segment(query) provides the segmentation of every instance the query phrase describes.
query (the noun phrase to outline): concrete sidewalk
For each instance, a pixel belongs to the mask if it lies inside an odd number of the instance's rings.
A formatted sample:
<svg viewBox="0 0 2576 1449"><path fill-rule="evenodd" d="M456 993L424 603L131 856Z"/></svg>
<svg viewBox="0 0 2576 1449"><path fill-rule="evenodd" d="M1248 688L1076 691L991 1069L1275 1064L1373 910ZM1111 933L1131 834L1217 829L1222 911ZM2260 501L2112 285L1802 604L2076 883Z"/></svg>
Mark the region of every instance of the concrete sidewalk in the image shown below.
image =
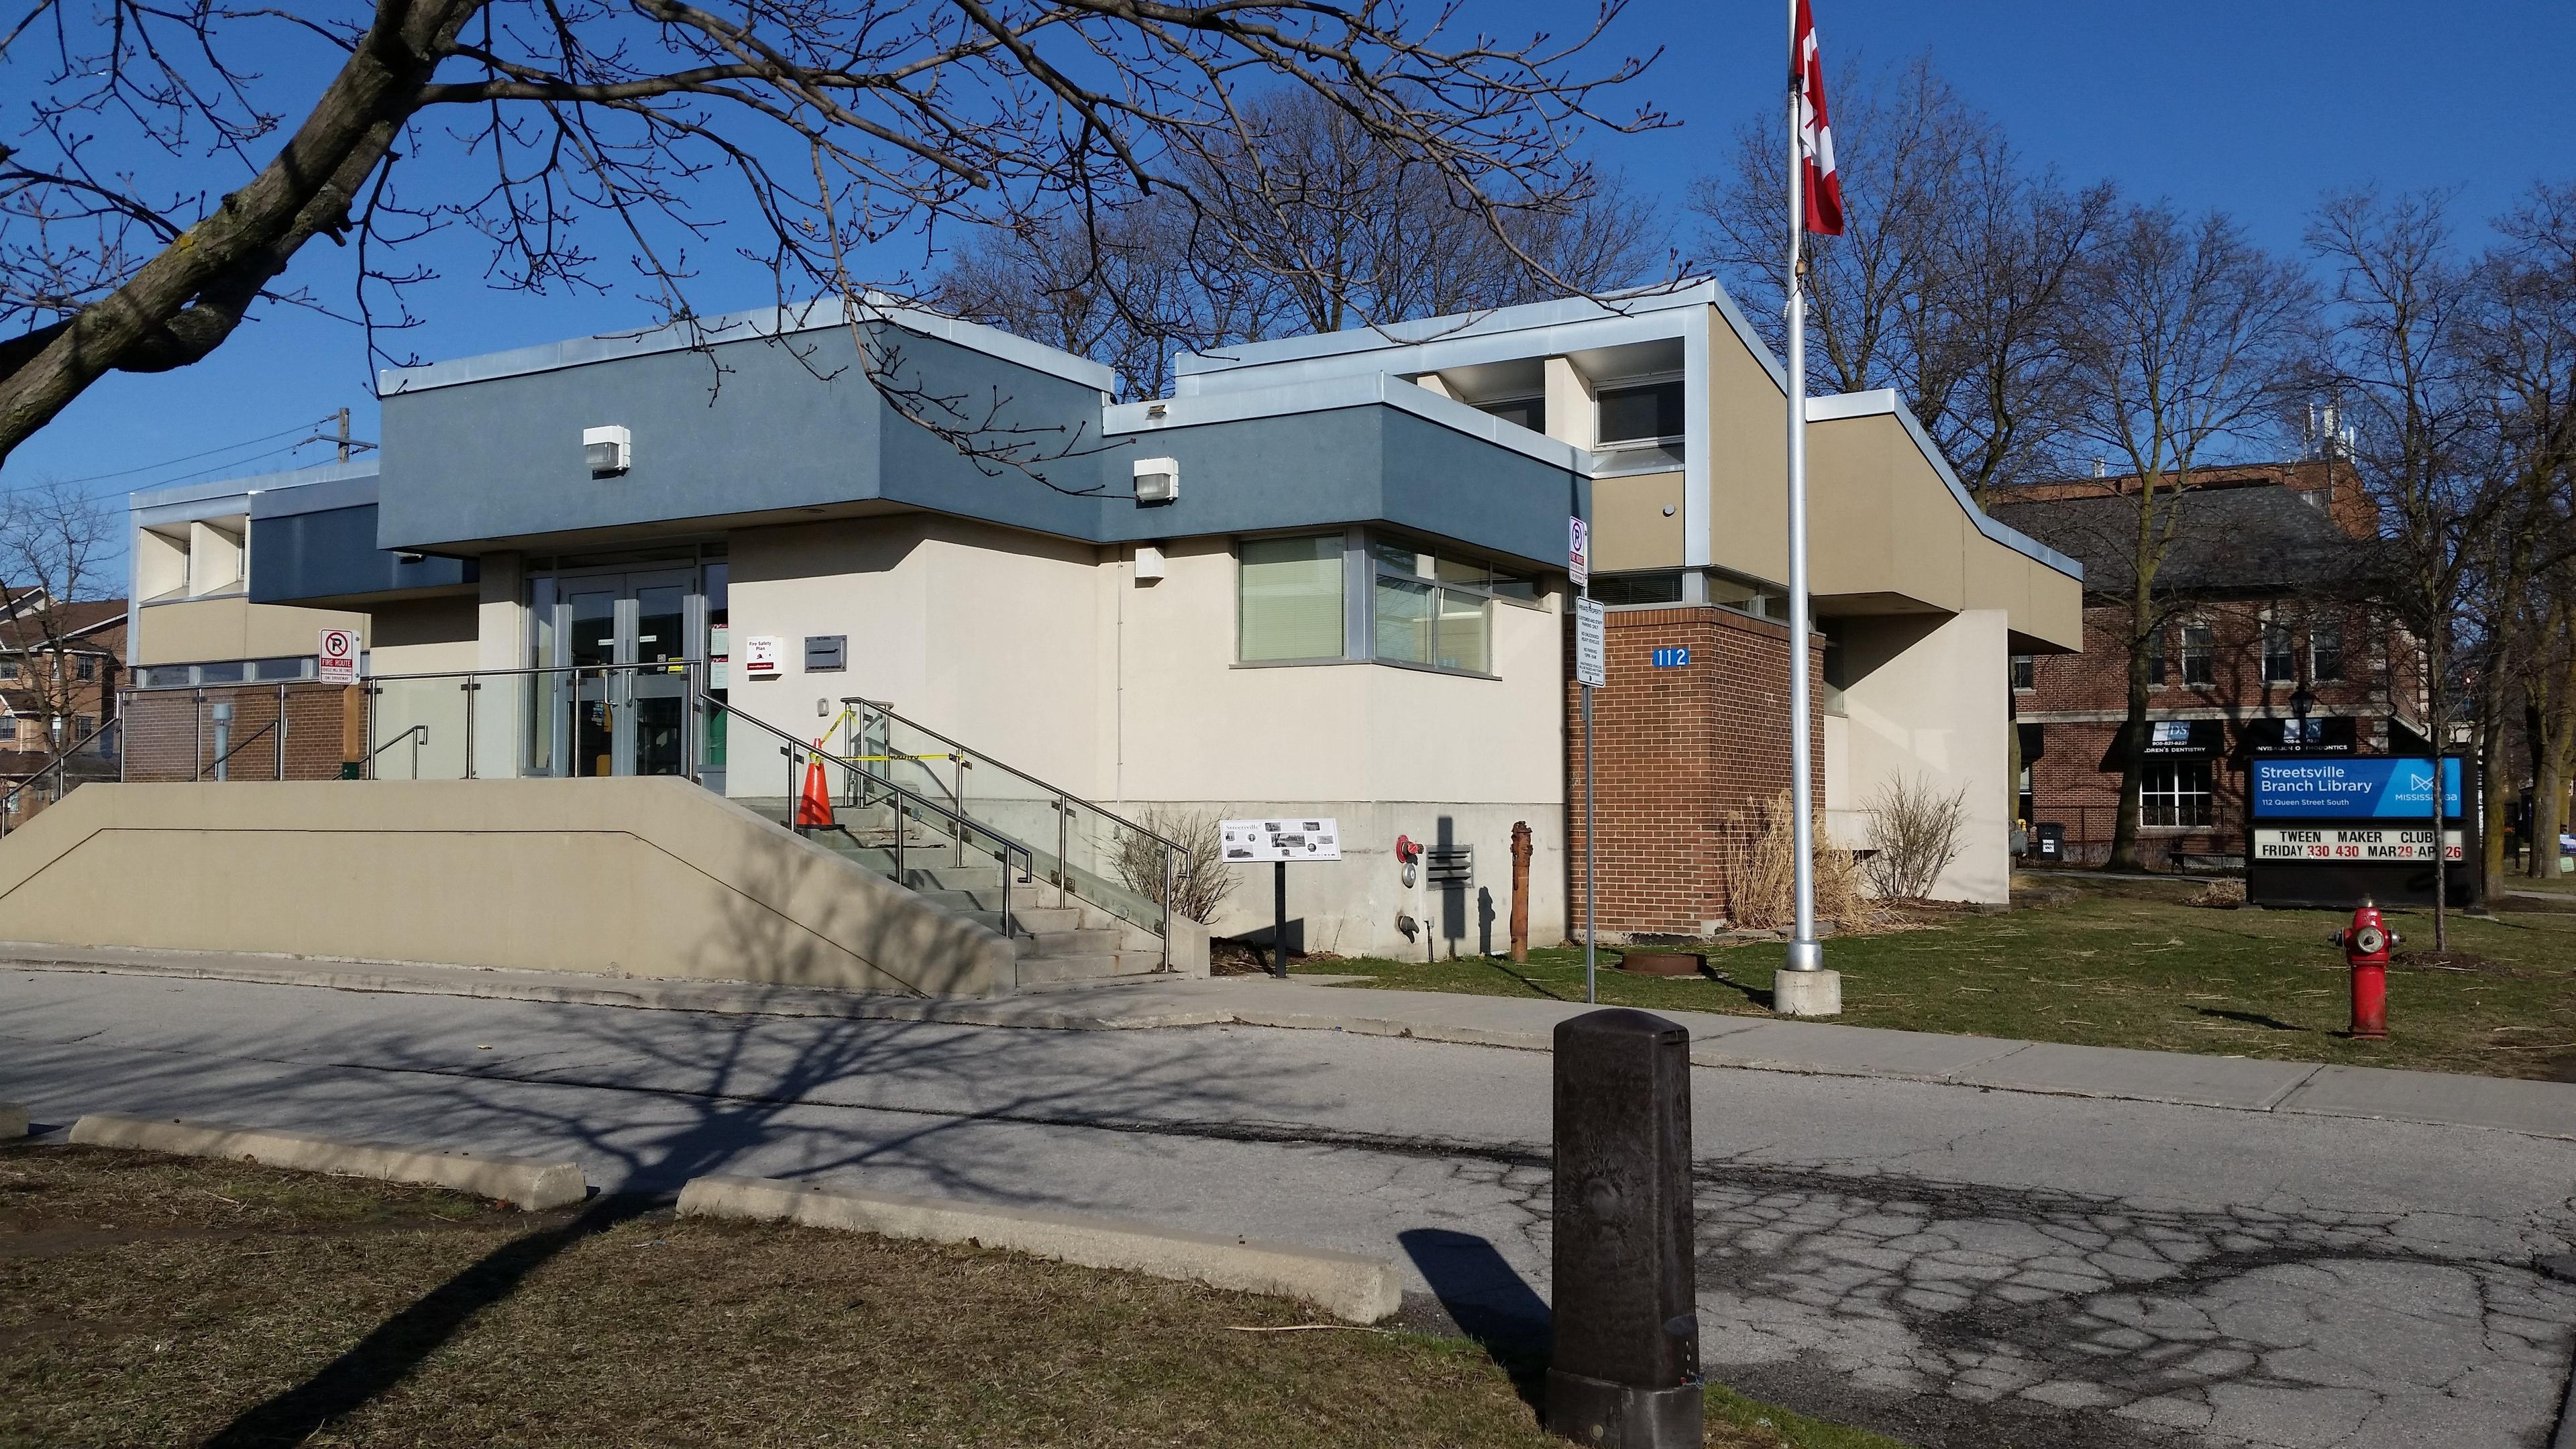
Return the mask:
<svg viewBox="0 0 2576 1449"><path fill-rule="evenodd" d="M1056 1030L1131 1030L1215 1024L1320 1030L1539 1051L1549 1051L1557 1022L1590 1009L1581 1003L1337 986L1330 977L1159 978L1035 991L993 1001L871 996L780 986L241 955L0 943L0 966L715 1013L823 1017ZM1661 1011L1690 1031L1695 1066L1933 1082L1990 1089L2267 1112L2416 1122L2576 1139L2576 1084L2569 1084L1924 1033L1687 1011Z"/></svg>

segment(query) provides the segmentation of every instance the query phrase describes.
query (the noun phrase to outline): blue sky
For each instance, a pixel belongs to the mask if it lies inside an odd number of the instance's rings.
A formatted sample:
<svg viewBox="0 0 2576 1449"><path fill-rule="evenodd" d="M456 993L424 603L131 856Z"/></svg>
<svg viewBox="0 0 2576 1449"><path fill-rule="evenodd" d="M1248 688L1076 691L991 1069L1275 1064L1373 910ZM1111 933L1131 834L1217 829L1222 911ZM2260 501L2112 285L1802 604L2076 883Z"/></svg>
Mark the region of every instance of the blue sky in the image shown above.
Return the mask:
<svg viewBox="0 0 2576 1449"><path fill-rule="evenodd" d="M1890 64L1926 50L1965 98L1998 118L2025 153L2080 180L2113 177L2130 193L2234 212L2265 245L2296 249L2308 207L2327 189L2371 182L2392 190L2454 186L2464 219L2496 211L2537 178L2576 179L2576 0L2496 0L2474 7L2391 0L2111 3L2106 0L1812 0L1827 56ZM353 330L305 314L271 312L197 367L155 377L111 375L8 461L0 483L83 477L96 492L328 460L326 448L268 453L341 405L355 409L359 436L375 436L364 344ZM1676 210L1692 178L1725 153L1738 126L1771 104L1785 60L1784 4L1635 0L1609 37L1617 49L1665 48L1637 90L1681 124L1650 136L1598 138L1597 152ZM486 291L468 272L420 296L428 323L400 344L434 359L631 326L644 313L628 298L534 299ZM1566 0L1465 0L1471 21L1503 35L1563 22ZM315 246L289 275L335 301L348 295L347 255ZM739 298L701 295L701 304L761 305L754 278ZM273 433L211 459L174 459Z"/></svg>

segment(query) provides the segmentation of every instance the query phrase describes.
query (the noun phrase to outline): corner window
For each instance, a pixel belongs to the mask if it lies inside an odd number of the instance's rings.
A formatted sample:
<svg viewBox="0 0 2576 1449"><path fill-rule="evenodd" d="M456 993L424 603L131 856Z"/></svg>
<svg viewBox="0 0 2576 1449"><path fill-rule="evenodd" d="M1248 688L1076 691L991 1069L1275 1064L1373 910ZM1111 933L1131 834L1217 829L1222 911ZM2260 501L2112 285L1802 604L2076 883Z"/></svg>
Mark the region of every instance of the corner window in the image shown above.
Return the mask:
<svg viewBox="0 0 2576 1449"><path fill-rule="evenodd" d="M1593 576L1589 586L1590 597L1606 607L1676 604L1683 600L1683 576L1680 570L1661 571L1611 576Z"/></svg>
<svg viewBox="0 0 2576 1449"><path fill-rule="evenodd" d="M2316 682L2338 682L2344 678L2344 652L2342 628L2338 622L2311 623L2310 631L2311 679Z"/></svg>
<svg viewBox="0 0 2576 1449"><path fill-rule="evenodd" d="M2035 691L2035 656L2027 654L2010 655L2011 687L2016 691Z"/></svg>
<svg viewBox="0 0 2576 1449"><path fill-rule="evenodd" d="M1343 542L1340 534L1292 538L1249 540L1241 545L1239 579L1239 658L1246 662L1340 659L1344 654Z"/></svg>
<svg viewBox="0 0 2576 1449"><path fill-rule="evenodd" d="M2263 627L2262 646L2262 679L2266 684L2289 683L2296 681L2296 662L2291 630L2287 624L2268 620Z"/></svg>
<svg viewBox="0 0 2576 1449"><path fill-rule="evenodd" d="M1721 608L1785 624L1790 618L1787 596L1784 590L1752 579L1711 569L1706 576L1709 602Z"/></svg>
<svg viewBox="0 0 2576 1449"><path fill-rule="evenodd" d="M2182 683L2187 686L2206 686L2215 684L2214 661L2214 637L2212 627L2203 623L2185 624L2182 629Z"/></svg>
<svg viewBox="0 0 2576 1449"><path fill-rule="evenodd" d="M2205 760L2187 761L2147 761L2143 767L2140 783L2140 823L2150 827L2208 827L2214 820L2214 802L2211 765Z"/></svg>
<svg viewBox="0 0 2576 1449"><path fill-rule="evenodd" d="M1643 385L1605 388L1598 392L1598 437L1602 447L1649 444L1668 439L1680 439L1684 433L1683 383L1678 380Z"/></svg>
<svg viewBox="0 0 2576 1449"><path fill-rule="evenodd" d="M1402 542L1381 541L1372 545L1373 575L1374 654L1381 661L1476 673L1491 672L1491 600L1497 592L1535 586L1529 581L1497 575L1481 562L1431 553Z"/></svg>

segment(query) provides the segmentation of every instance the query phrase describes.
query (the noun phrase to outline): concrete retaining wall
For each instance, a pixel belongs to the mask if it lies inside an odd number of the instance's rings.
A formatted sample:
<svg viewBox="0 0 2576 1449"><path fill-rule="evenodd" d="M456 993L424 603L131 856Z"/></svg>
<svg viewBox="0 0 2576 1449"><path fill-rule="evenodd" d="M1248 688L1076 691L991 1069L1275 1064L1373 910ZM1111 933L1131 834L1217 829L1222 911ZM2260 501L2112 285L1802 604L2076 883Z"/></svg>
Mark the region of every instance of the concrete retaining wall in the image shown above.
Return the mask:
<svg viewBox="0 0 2576 1449"><path fill-rule="evenodd" d="M996 932L932 904L680 779L630 779L121 784L87 785L0 842L0 939L54 944L196 950L786 984L847 990L978 996L1008 993L1015 977L1011 946Z"/></svg>

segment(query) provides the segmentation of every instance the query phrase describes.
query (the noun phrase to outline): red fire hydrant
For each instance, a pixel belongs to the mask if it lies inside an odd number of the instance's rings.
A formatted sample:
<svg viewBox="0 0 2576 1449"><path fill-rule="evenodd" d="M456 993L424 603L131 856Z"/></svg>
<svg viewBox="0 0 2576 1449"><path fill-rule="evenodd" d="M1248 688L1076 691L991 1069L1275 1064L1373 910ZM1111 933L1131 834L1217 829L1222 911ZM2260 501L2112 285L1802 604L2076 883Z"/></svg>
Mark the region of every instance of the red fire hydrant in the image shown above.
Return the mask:
<svg viewBox="0 0 2576 1449"><path fill-rule="evenodd" d="M2392 945L2401 938L2386 927L2381 913L2370 898L2365 897L2348 927L2331 935L2329 941L2344 951L2351 974L2351 1036L2357 1039L2379 1039L2387 1037L2385 975Z"/></svg>

